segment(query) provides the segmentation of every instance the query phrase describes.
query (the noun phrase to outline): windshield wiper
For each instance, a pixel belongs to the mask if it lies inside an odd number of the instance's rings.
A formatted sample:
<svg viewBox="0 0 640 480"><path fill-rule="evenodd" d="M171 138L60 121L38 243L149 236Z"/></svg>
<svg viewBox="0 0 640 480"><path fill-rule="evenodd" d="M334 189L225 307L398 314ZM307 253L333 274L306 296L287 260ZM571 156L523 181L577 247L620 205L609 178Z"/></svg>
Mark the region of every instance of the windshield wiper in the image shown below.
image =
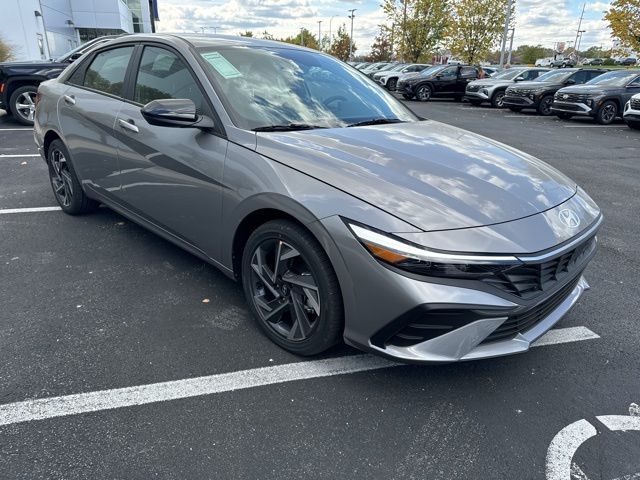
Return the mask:
<svg viewBox="0 0 640 480"><path fill-rule="evenodd" d="M324 126L298 123L290 123L292 124L274 125L270 125L257 127L252 129L253 131L258 132L274 132L287 131L306 130L328 128Z"/></svg>
<svg viewBox="0 0 640 480"><path fill-rule="evenodd" d="M403 121L399 119L395 118L374 118L372 119L366 120L354 123L347 125L347 127L354 127L361 126L376 125L396 123L402 123Z"/></svg>

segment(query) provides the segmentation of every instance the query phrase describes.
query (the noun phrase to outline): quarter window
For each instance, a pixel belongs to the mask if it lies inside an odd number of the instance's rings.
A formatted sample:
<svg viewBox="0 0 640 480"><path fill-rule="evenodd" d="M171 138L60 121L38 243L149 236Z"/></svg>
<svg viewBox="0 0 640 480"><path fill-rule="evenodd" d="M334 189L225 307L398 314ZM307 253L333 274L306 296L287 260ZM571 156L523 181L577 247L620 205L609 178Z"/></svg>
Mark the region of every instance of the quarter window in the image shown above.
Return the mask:
<svg viewBox="0 0 640 480"><path fill-rule="evenodd" d="M86 71L85 77L82 85L89 88L117 96L122 96L126 71L133 49L132 45L127 47L116 48L101 52L96 55Z"/></svg>
<svg viewBox="0 0 640 480"><path fill-rule="evenodd" d="M170 51L160 48L146 46L141 59L136 81L134 101L143 104L159 99L189 99L193 101L198 113L203 113L205 102L202 94L190 71L180 57Z"/></svg>

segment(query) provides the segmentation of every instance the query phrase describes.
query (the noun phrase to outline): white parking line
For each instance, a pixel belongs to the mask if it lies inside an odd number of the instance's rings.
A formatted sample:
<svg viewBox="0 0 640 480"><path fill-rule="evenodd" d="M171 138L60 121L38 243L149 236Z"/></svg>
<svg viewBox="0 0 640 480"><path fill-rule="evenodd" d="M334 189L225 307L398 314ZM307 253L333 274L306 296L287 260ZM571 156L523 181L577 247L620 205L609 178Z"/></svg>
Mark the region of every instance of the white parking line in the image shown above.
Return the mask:
<svg viewBox="0 0 640 480"><path fill-rule="evenodd" d="M626 126L622 125L563 125L564 128L618 128L622 129L623 128L627 128Z"/></svg>
<svg viewBox="0 0 640 480"><path fill-rule="evenodd" d="M15 158L34 157L40 157L40 154L0 154L0 158Z"/></svg>
<svg viewBox="0 0 640 480"><path fill-rule="evenodd" d="M349 374L398 366L403 365L383 358L365 354L328 359L293 363L181 380L47 398L38 399L0 405L0 426L18 423L148 404L257 387L294 381ZM537 346L599 338L583 326L563 329L551 330L532 346Z"/></svg>
<svg viewBox="0 0 640 480"><path fill-rule="evenodd" d="M55 206L49 207L40 207L24 208L4 209L0 209L0 215L5 214L33 213L37 212L41 212L58 211L62 208Z"/></svg>
<svg viewBox="0 0 640 480"><path fill-rule="evenodd" d="M6 131L33 131L33 128L0 128L0 133Z"/></svg>

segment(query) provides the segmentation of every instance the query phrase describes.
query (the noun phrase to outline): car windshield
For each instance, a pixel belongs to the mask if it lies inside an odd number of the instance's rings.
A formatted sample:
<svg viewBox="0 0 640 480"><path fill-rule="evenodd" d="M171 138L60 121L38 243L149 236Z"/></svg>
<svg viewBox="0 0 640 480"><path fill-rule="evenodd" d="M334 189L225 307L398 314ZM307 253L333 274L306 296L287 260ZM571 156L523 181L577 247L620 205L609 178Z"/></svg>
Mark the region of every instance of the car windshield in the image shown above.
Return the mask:
<svg viewBox="0 0 640 480"><path fill-rule="evenodd" d="M576 72L574 70L561 69L563 70L556 70L550 71L538 77L532 81L539 82L561 82Z"/></svg>
<svg viewBox="0 0 640 480"><path fill-rule="evenodd" d="M433 66L425 69L420 72L420 76L429 76L433 74L438 71L442 70L448 66L444 65L436 65L438 66Z"/></svg>
<svg viewBox="0 0 640 480"><path fill-rule="evenodd" d="M613 72L609 72L601 75L587 82L588 85L596 85L618 87L622 87L626 85L637 77L640 73L639 71L617 71Z"/></svg>
<svg viewBox="0 0 640 480"><path fill-rule="evenodd" d="M523 69L509 69L498 72L491 77L493 79L512 80L520 74L526 70Z"/></svg>
<svg viewBox="0 0 640 480"><path fill-rule="evenodd" d="M327 55L298 49L273 47L267 48L248 48L241 46L206 46L197 49L207 65L210 76L231 118L238 127L249 130L327 128L353 126L360 124L388 123L414 121L419 120L412 112L390 94L362 75L336 59Z"/></svg>

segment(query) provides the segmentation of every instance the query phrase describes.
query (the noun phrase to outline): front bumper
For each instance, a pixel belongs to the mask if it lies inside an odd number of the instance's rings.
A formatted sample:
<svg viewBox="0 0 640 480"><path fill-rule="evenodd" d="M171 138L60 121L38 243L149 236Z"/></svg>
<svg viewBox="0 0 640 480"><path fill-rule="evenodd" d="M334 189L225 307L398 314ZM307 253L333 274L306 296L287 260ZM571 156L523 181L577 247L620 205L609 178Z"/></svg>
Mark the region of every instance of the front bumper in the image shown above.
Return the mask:
<svg viewBox="0 0 640 480"><path fill-rule="evenodd" d="M595 110L591 107L583 103L569 102L565 102L554 100L554 101L550 109L554 112L565 113L569 113L573 115L591 116L591 117L595 116Z"/></svg>
<svg viewBox="0 0 640 480"><path fill-rule="evenodd" d="M537 104L537 99L526 96L505 95L503 98L503 104L507 107L532 108L536 108Z"/></svg>
<svg viewBox="0 0 640 480"><path fill-rule="evenodd" d="M340 264L334 263L343 294L345 313L344 341L352 346L397 360L410 363L445 363L495 357L527 351L533 342L560 320L572 307L589 286L581 273L595 251L595 247L578 269L543 295L527 300L498 291L493 287L470 285L468 281L449 280L443 281L401 273L394 269L380 264L359 242L339 217L335 216L321 220L337 248L336 256L340 258ZM442 313L457 316L458 321L443 329ZM536 314L534 320L522 320L524 327L512 326L532 312ZM424 335L411 337L414 328L423 328ZM598 221L588 235L592 238L600 225Z"/></svg>

